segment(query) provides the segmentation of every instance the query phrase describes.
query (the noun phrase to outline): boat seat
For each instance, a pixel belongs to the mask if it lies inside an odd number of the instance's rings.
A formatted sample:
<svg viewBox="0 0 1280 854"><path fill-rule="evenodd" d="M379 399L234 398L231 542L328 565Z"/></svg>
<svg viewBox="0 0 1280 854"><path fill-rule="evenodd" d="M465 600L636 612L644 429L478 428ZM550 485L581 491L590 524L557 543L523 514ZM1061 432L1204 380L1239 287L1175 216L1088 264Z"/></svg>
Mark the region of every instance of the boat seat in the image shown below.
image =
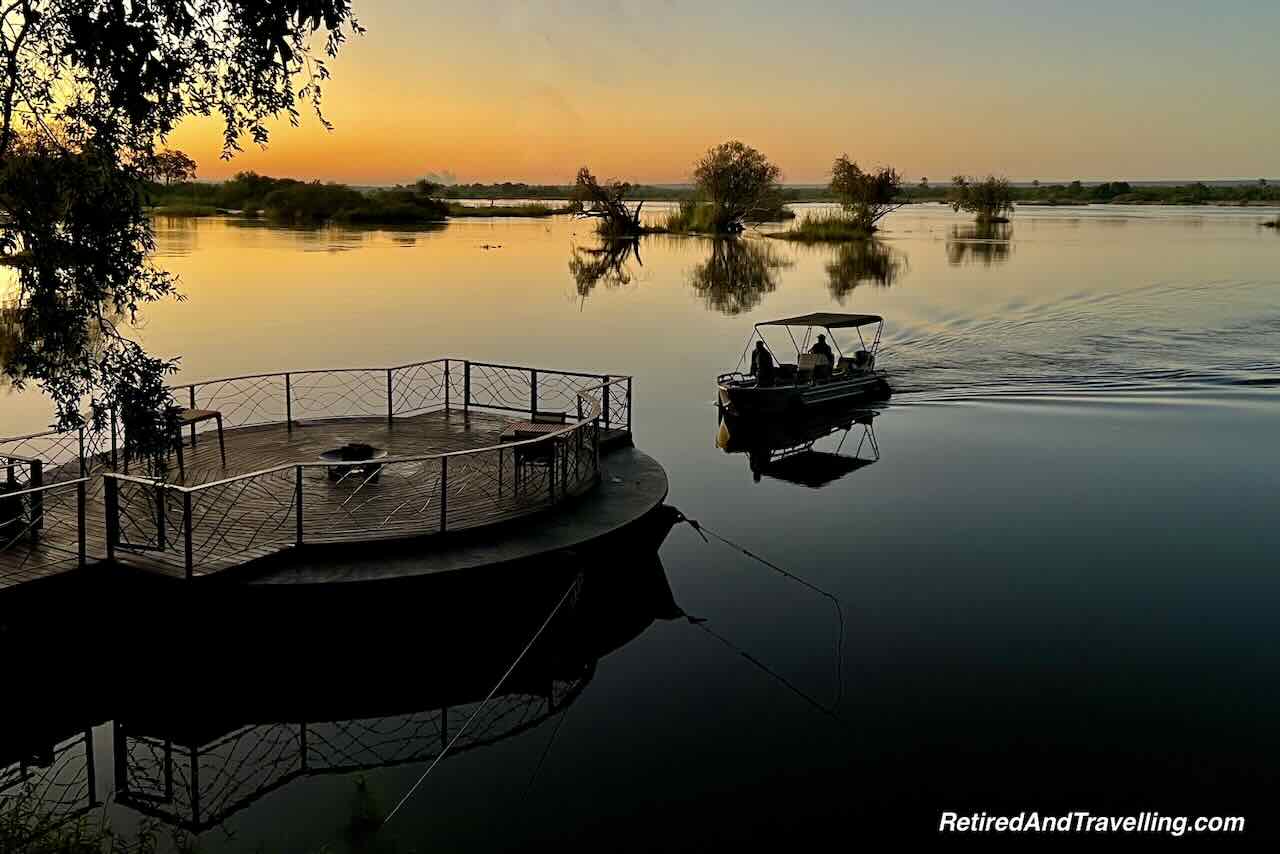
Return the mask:
<svg viewBox="0 0 1280 854"><path fill-rule="evenodd" d="M798 378L800 382L806 382L813 378L821 376L826 373L825 369L829 368L830 364L826 356L821 354L805 353L798 356Z"/></svg>

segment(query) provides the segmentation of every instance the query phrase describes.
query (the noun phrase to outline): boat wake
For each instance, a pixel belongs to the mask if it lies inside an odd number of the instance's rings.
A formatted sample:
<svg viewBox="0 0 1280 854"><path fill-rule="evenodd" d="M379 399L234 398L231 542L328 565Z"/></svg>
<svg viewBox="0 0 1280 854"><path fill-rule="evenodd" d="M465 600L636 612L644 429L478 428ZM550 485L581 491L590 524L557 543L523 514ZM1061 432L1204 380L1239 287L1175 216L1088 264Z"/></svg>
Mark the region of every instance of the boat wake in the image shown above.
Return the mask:
<svg viewBox="0 0 1280 854"><path fill-rule="evenodd" d="M1119 293L1079 293L1050 304L1012 303L987 317L965 316L913 319L892 328L885 340L882 364L890 368L897 398L918 402L1051 397L1195 395L1215 391L1263 391L1280 386L1280 312L1275 301L1276 283L1215 283L1198 285L1160 284Z"/></svg>

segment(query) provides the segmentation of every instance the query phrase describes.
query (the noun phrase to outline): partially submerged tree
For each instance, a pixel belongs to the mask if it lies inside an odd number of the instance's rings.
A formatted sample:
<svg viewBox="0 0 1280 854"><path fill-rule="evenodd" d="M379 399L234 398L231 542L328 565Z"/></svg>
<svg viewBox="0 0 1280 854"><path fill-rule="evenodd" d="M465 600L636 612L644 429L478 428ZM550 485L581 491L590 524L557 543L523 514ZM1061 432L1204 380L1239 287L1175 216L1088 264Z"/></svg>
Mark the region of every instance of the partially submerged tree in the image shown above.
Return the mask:
<svg viewBox="0 0 1280 854"><path fill-rule="evenodd" d="M994 223L1007 222L1014 209L1012 190L1007 178L991 176L981 180L971 179L957 175L953 180L951 203L955 212L963 211L974 214L978 222Z"/></svg>
<svg viewBox="0 0 1280 854"><path fill-rule="evenodd" d="M319 112L322 85L329 75L324 58L335 56L348 33L360 32L347 0L262 0L252 3L206 0L179 2L100 0L9 0L0 11L0 256L20 257L6 301L8 350L0 370L17 388L34 381L53 400L59 429L104 428L110 411L118 412L134 449L159 461L171 437L177 405L163 383L177 362L150 356L123 328L145 304L177 294L174 277L150 264L154 241L141 190L157 148L183 117L217 115L223 120L223 156L234 154L245 137L262 146L269 140L265 121L283 115L296 124L301 102ZM312 51L314 37L322 36L322 48Z"/></svg>
<svg viewBox="0 0 1280 854"><path fill-rule="evenodd" d="M693 180L703 202L711 206L710 229L719 233L737 233L743 230L745 222L755 214L766 212L778 202L780 169L759 151L737 140L733 140L710 148L698 161L693 172Z"/></svg>
<svg viewBox="0 0 1280 854"><path fill-rule="evenodd" d="M877 229L878 222L890 213L903 206L907 202L898 200L902 185L902 177L894 168L885 166L873 171L864 171L844 153L833 162L830 190L840 203L842 208L853 220L855 227L869 235Z"/></svg>
<svg viewBox="0 0 1280 854"><path fill-rule="evenodd" d="M598 219L597 230L601 235L611 237L637 236L644 232L640 217L644 201L638 202L633 210L624 200L633 185L612 178L602 185L585 165L578 170L571 201L576 216Z"/></svg>

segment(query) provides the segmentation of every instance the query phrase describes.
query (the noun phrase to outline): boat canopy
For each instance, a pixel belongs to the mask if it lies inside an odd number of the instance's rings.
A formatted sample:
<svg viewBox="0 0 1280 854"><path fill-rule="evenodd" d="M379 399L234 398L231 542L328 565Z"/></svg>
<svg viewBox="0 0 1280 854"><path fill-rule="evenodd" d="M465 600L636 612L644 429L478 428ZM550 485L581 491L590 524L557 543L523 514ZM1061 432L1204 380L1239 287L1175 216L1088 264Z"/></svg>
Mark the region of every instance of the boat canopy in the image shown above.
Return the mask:
<svg viewBox="0 0 1280 854"><path fill-rule="evenodd" d="M865 314L851 314L824 312L817 312L808 314L757 323L756 326L792 326L821 327L830 329L863 327L884 322L883 318L877 315Z"/></svg>

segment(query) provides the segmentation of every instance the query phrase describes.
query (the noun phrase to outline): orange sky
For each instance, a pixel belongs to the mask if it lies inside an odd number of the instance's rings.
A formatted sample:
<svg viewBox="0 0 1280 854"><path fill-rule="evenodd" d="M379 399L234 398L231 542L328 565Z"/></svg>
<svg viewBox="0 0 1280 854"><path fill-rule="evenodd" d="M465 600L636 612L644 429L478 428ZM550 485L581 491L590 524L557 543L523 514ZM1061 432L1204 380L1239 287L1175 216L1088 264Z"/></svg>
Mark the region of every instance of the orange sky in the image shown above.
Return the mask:
<svg viewBox="0 0 1280 854"><path fill-rule="evenodd" d="M871 4L795 0L788 4L648 4L538 0L447 4L354 0L355 10L369 33L348 43L326 88L326 114L336 127L327 133L309 116L297 130L280 123L267 150L249 149L229 163L218 161L220 134L216 121L190 121L169 142L197 158L201 178L217 179L247 168L269 174L370 184L401 182L448 169L462 180L568 182L581 164L600 175L649 182L684 182L694 158L711 144L736 136L763 150L782 166L786 182L825 182L832 157L845 151L864 163L890 163L909 176L945 180L957 172L1006 174L1016 179L1247 177L1280 174L1280 110L1275 109L1273 36L1280 28L1278 6L1247 0L1222 0L1212 12L1195 3L1079 0L1070 5L1031 0L1012 12L1007 4L975 0L961 9L940 0L903 0L890 9Z"/></svg>

